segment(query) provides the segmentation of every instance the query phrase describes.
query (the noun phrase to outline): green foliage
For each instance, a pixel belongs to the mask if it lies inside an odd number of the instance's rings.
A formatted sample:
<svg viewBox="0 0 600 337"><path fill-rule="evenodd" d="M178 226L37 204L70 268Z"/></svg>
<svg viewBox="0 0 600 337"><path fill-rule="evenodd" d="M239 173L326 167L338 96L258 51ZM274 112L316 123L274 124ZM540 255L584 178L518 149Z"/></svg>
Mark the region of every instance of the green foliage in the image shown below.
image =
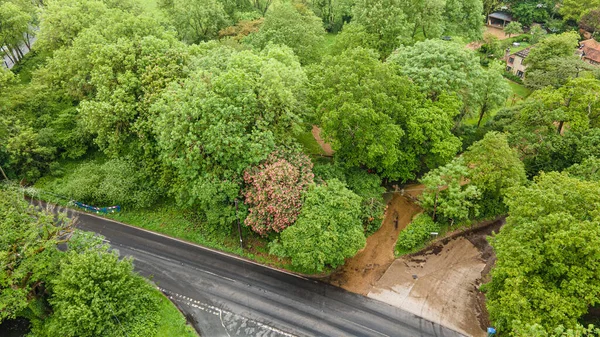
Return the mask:
<svg viewBox="0 0 600 337"><path fill-rule="evenodd" d="M448 222L459 223L475 218L479 213L479 200L481 197L481 193L476 185L468 183L470 176L470 172L463 158L459 157L444 166L438 168L429 172L419 180L425 185L425 189L419 198L419 203L427 213L431 214L434 220L440 223Z"/></svg>
<svg viewBox="0 0 600 337"><path fill-rule="evenodd" d="M416 43L413 47L404 46L399 48L388 58L388 62L394 63L400 66L401 72L419 86L421 90L435 101L444 92L458 95L466 106L470 94L477 89L476 82L482 75L482 71L479 59L473 51L466 49L462 43L432 39Z"/></svg>
<svg viewBox="0 0 600 337"><path fill-rule="evenodd" d="M382 185L382 180L378 175L369 173L360 169L354 169L348 171L346 175L347 184L349 189L361 197L361 217L363 224L364 231L367 236L375 232L381 227L384 217L386 206L383 196L385 189Z"/></svg>
<svg viewBox="0 0 600 337"><path fill-rule="evenodd" d="M575 164L570 167L566 169L570 176L578 178L582 180L593 181L600 182L600 159L596 157L591 156L579 164Z"/></svg>
<svg viewBox="0 0 600 337"><path fill-rule="evenodd" d="M280 256L292 258L292 265L302 272L311 273L317 273L323 271L325 267L335 268L343 263L346 258L354 256L366 243L360 218L360 197L346 188L342 182L334 179L326 182L326 184L315 186L307 191L304 197L303 208L295 224L281 232L280 241L276 241L271 244L271 252Z"/></svg>
<svg viewBox="0 0 600 337"><path fill-rule="evenodd" d="M353 0L310 0L308 3L310 7L316 15L322 19L325 29L329 32L336 33L341 29L343 24L348 21L351 16L351 11L355 1Z"/></svg>
<svg viewBox="0 0 600 337"><path fill-rule="evenodd" d="M174 25L181 40L190 43L197 43L212 39L218 36L218 32L231 24L231 20L225 10L222 2L215 0L174 0L170 2L169 6L165 8L173 25Z"/></svg>
<svg viewBox="0 0 600 337"><path fill-rule="evenodd" d="M307 8L302 5L292 5L288 3L282 3L273 8L266 16L263 24L259 31L248 36L244 41L261 50L271 43L285 45L292 49L299 59L301 63L306 64L318 61L321 57L325 32L322 21L317 17Z"/></svg>
<svg viewBox="0 0 600 337"><path fill-rule="evenodd" d="M431 237L431 232L439 232L441 228L439 224L433 221L433 220L428 214L419 214L412 220L406 228L400 231L396 247L396 252L410 252L423 246Z"/></svg>
<svg viewBox="0 0 600 337"><path fill-rule="evenodd" d="M485 135L483 139L470 146L464 154L464 158L470 171L469 175L470 183L476 186L481 194L481 213L486 216L492 216L505 213L506 209L503 202L503 196L507 189L523 185L526 180L524 165L519 158L516 150L510 148L506 136L496 132L490 132Z"/></svg>
<svg viewBox="0 0 600 337"><path fill-rule="evenodd" d="M522 326L516 326L512 334L514 337L596 337L600 336L600 330L592 325L585 327L581 325L578 325L573 328L565 328L564 326L560 325L553 329L546 329L539 324L529 324Z"/></svg>
<svg viewBox="0 0 600 337"><path fill-rule="evenodd" d="M507 36L522 34L523 32L522 24L516 21L513 21L504 27L504 33L507 34L509 35Z"/></svg>
<svg viewBox="0 0 600 337"><path fill-rule="evenodd" d="M560 324L567 328L575 328L580 317L587 312L589 307L599 302L600 286L598 258L600 254L600 218L598 211L600 204L600 183L582 181L564 174L553 172L540 174L531 186L514 188L507 195L506 202L509 208L509 215L506 225L490 241L497 255L496 265L492 272L491 282L485 285L486 303L491 319L500 331L508 333L520 326L539 324L547 333Z"/></svg>
<svg viewBox="0 0 600 337"><path fill-rule="evenodd" d="M565 20L571 20L578 21L587 13L591 10L596 9L600 7L600 1L598 0L581 1L575 0L564 0L561 5L559 12Z"/></svg>
<svg viewBox="0 0 600 337"><path fill-rule="evenodd" d="M52 281L52 294L49 300L54 312L46 319L44 326L44 334L38 333L43 336L120 336L125 333L129 336L151 336L156 334L157 323L159 319L157 315L158 304L156 298L152 296L153 287L140 276L133 273L133 265L130 259L119 260L117 253L89 251L81 253L71 253L62 261L59 274Z"/></svg>
<svg viewBox="0 0 600 337"><path fill-rule="evenodd" d="M209 223L221 226L231 224L234 218L233 201L239 194L244 170L261 162L274 150L276 143L292 142L292 134L301 130L303 118L306 75L290 49L286 47L271 45L258 54L248 51L239 52L223 47L209 50L195 61L199 68L184 82L172 84L152 108L153 114L157 116L153 125L161 157L165 164L173 168L177 176L172 188L182 206L198 208Z"/></svg>
<svg viewBox="0 0 600 337"><path fill-rule="evenodd" d="M56 193L67 196L71 199L98 206L105 206L120 205L133 208L143 208L152 205L158 198L158 189L147 182L147 177L142 170L129 159L122 158L120 159L111 159L101 164L94 161L85 163L77 167L74 171L63 178L64 183L55 190Z"/></svg>
<svg viewBox="0 0 600 337"><path fill-rule="evenodd" d="M48 280L56 274L61 254L57 246L68 241L74 229L74 222L63 214L59 214L57 221L50 210L39 211L22 199L22 195L14 188L0 185L0 322L6 319L14 318L35 302L42 297L48 285Z"/></svg>
<svg viewBox="0 0 600 337"><path fill-rule="evenodd" d="M394 63L381 63L374 51L360 48L346 50L341 55L325 57L322 63L309 69L312 84L311 98L316 115L324 132L325 140L331 143L337 157L349 167L366 167L374 170L384 177L403 180L413 179L416 173L427 167L432 168L452 158L460 146L460 140L450 133L453 123L452 119L458 112L457 102L444 94L437 102L431 102L417 92L411 82L398 74L398 69Z"/></svg>

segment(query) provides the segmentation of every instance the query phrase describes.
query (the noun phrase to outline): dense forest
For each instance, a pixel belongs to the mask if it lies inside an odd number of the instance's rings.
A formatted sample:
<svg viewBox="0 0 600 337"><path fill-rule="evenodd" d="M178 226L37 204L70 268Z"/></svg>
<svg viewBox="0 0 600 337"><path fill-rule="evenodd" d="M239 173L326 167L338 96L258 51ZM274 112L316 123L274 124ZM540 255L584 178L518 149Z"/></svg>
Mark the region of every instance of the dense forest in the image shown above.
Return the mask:
<svg viewBox="0 0 600 337"><path fill-rule="evenodd" d="M490 240L498 259L484 288L491 320L502 336L579 336L587 332L585 314L600 303L600 211L600 67L582 61L575 53L585 31L595 37L600 28L600 1L558 0L288 0L0 0L0 45L14 68L0 67L0 165L6 185L1 199L0 256L1 261L30 261L0 270L0 321L22 315L33 320L36 336L76 336L111 335L113 321L78 322L73 300L68 298L74 272L94 263L123 278L124 288L142 288L148 285L132 272L131 260L121 262L98 241L73 230L68 220L58 221L18 200L21 193L63 204L74 200L97 206L121 205L120 221L160 223L162 232L311 275L333 270L364 247L367 237L380 228L386 207L383 194L411 181L425 185L418 201L425 212L400 233L398 244L406 253L424 244L432 231L464 226L508 214L506 226ZM146 298L149 292L131 290L129 300L114 293L114 302L130 301L131 310L122 312L130 336L151 336L133 316L156 311L157 302ZM504 52L516 42L534 46L525 60L527 74L523 80L505 71ZM515 36L505 40L483 32L486 15L497 10L510 10L515 20L504 32ZM50 248L22 257L13 250L17 241ZM66 233L72 233L67 252L54 252ZM238 248L236 219L240 220L246 247ZM333 148L326 154L313 136L313 131ZM27 224L33 222L48 238L38 239ZM49 317L43 307L54 309Z"/></svg>

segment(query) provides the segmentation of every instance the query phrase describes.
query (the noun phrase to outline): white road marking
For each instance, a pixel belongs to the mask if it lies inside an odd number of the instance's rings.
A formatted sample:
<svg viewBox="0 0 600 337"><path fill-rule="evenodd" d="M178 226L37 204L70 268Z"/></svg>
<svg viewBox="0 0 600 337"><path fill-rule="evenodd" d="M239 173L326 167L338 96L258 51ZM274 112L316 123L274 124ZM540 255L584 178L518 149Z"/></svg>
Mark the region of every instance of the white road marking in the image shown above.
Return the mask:
<svg viewBox="0 0 600 337"><path fill-rule="evenodd" d="M240 315L234 313L193 299L186 296L175 293L160 287L156 287L162 292L168 294L170 299L187 305L201 310L214 315L219 316L222 325L226 332L228 336L230 336L223 322L222 317L223 312L227 315L238 317L244 320L250 321L262 328L286 337L297 337L294 335L274 327L255 321L249 319Z"/></svg>

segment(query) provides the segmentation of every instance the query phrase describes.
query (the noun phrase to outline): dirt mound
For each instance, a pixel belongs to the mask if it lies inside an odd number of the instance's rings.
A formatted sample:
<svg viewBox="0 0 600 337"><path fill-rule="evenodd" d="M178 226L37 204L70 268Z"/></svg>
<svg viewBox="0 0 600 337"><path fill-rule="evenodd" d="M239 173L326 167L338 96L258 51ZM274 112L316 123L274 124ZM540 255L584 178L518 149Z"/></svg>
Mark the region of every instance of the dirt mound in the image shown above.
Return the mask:
<svg viewBox="0 0 600 337"><path fill-rule="evenodd" d="M394 260L393 252L400 230L404 229L408 223L412 220L413 216L421 212L421 208L405 197L398 194L394 194L388 206L382 226L377 232L367 238L367 243L364 249L352 258L348 259L342 268L328 278L327 281L332 284L353 292L366 295L384 273Z"/></svg>

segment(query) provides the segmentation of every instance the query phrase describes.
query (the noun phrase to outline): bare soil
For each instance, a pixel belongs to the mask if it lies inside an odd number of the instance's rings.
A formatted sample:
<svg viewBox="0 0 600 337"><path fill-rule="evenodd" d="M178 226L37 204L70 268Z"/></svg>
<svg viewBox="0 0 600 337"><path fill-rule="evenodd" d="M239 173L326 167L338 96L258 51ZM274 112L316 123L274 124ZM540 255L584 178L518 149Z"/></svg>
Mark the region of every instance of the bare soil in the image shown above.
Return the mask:
<svg viewBox="0 0 600 337"><path fill-rule="evenodd" d="M436 242L420 252L397 259L385 273L367 296L383 301L454 329L468 336L485 336L485 329L489 324L489 318L485 306L485 297L479 290L479 286L483 283L495 261L495 254L485 238L493 232L498 232L505 220L502 219L483 223L472 229L465 231L458 231Z"/></svg>
<svg viewBox="0 0 600 337"><path fill-rule="evenodd" d="M484 34L486 33L491 34L495 36L500 40L508 39L509 37L504 31L503 29L491 26L486 25L485 31ZM516 36L514 35L510 36L512 37Z"/></svg>
<svg viewBox="0 0 600 337"><path fill-rule="evenodd" d="M313 136L319 145L320 145L324 152L326 156L331 156L335 153L332 149L330 144L324 142L320 135L321 131L321 130L317 125L313 125L312 132Z"/></svg>
<svg viewBox="0 0 600 337"><path fill-rule="evenodd" d="M365 248L352 258L348 259L344 265L337 271L328 277L327 281L332 284L353 292L366 295L394 261L394 249L400 230L404 229L410 222L414 216L422 211L420 207L415 204L406 197L399 194L395 193L388 205L384 220L380 229L368 238ZM396 214L398 218L396 227Z"/></svg>

